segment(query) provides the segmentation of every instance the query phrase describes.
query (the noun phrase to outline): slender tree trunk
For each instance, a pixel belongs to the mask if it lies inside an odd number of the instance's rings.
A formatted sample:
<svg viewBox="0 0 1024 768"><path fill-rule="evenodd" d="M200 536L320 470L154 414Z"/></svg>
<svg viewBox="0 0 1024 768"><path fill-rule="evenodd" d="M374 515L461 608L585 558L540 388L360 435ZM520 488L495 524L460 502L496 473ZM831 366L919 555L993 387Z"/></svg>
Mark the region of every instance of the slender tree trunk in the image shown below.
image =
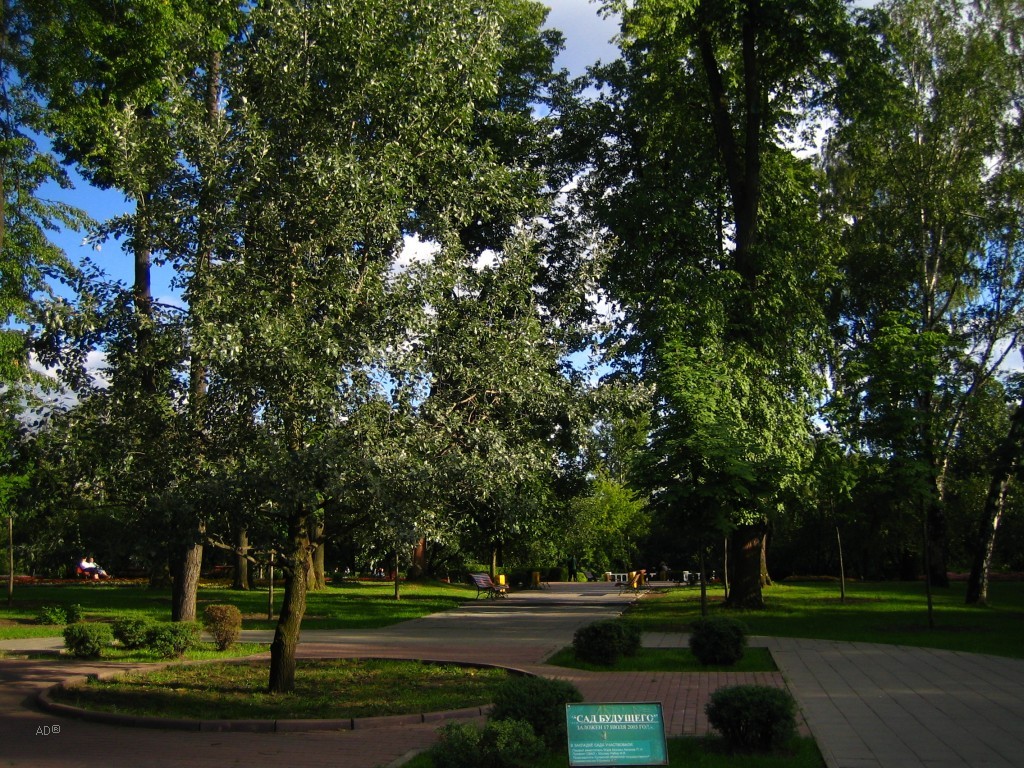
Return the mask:
<svg viewBox="0 0 1024 768"><path fill-rule="evenodd" d="M394 556L394 598L396 601L400 600L400 589L399 566L400 565L399 556L398 544L396 544L396 548Z"/></svg>
<svg viewBox="0 0 1024 768"><path fill-rule="evenodd" d="M729 537L725 537L723 541L723 574L724 596L726 602L730 595L730 571L729 548L730 544ZM703 573L703 564L701 568Z"/></svg>
<svg viewBox="0 0 1024 768"><path fill-rule="evenodd" d="M995 462L982 514L978 524L974 554L966 594L967 604L987 605L989 572L997 534L1003 511L1004 499L1010 483L1017 470L1024 447L1024 399L1017 406L1012 417L1008 433L996 449Z"/></svg>
<svg viewBox="0 0 1024 768"><path fill-rule="evenodd" d="M950 586L947 561L948 537L948 527L944 507L936 492L930 500L927 512L928 530L928 572L929 580L932 586L945 588Z"/></svg>
<svg viewBox="0 0 1024 768"><path fill-rule="evenodd" d="M999 488L995 493L995 502L987 496L982 521L983 530L979 532L979 542L976 549L969 578L965 602L974 605L988 605L989 577L997 530L1000 524L1004 508L1005 496L1010 480L998 483ZM990 504L995 508L990 510Z"/></svg>
<svg viewBox="0 0 1024 768"><path fill-rule="evenodd" d="M195 621L198 584L202 562L205 524L201 513L199 519L193 518L181 521L182 532L194 536L180 553L181 561L175 564L172 591L172 621ZM205 445L203 437L206 430L207 363L193 345L190 358L189 379L189 408L194 450L193 461L196 468L200 469L204 461ZM195 293L205 280L212 253L212 225L210 221L210 201L203 196L199 201L200 215L196 260L190 286L190 303L197 305L201 303ZM219 118L220 54L213 51L208 62L205 104L207 122L212 126ZM193 322L197 320L194 313L199 311L198 306L192 306Z"/></svg>
<svg viewBox="0 0 1024 768"><path fill-rule="evenodd" d="M760 557L760 582L762 587L769 586L773 583L768 570L767 561L767 554L768 534L766 531L761 540Z"/></svg>
<svg viewBox="0 0 1024 768"><path fill-rule="evenodd" d="M7 604L8 608L13 606L14 567L13 523L13 515L8 515L8 568L7 591Z"/></svg>
<svg viewBox="0 0 1024 768"><path fill-rule="evenodd" d="M731 535L731 552L732 576L730 580L730 595L726 605L733 608L756 609L764 609L764 604L761 589L761 551L764 532L764 523L738 526Z"/></svg>
<svg viewBox="0 0 1024 768"><path fill-rule="evenodd" d="M271 648L271 661L268 688L269 693L286 693L295 689L295 657L299 640L301 625L306 606L307 583L306 579L311 545L309 538L307 515L303 510L293 515L290 526L290 551L285 555L284 574L285 585L283 601Z"/></svg>
<svg viewBox="0 0 1024 768"><path fill-rule="evenodd" d="M846 592L845 579L845 574L842 543L839 526L836 524L836 533L840 575L841 599L841 603L845 603Z"/></svg>
<svg viewBox="0 0 1024 768"><path fill-rule="evenodd" d="M708 606L705 567L706 569L705 550L703 543L700 548L699 564L700 572L699 581L700 579L700 608L702 617L706 617L708 612Z"/></svg>
<svg viewBox="0 0 1024 768"><path fill-rule="evenodd" d="M924 545L925 567L925 581L927 604L927 616L929 629L935 629L934 614L934 605L932 589L931 570L928 522L927 515L924 515Z"/></svg>

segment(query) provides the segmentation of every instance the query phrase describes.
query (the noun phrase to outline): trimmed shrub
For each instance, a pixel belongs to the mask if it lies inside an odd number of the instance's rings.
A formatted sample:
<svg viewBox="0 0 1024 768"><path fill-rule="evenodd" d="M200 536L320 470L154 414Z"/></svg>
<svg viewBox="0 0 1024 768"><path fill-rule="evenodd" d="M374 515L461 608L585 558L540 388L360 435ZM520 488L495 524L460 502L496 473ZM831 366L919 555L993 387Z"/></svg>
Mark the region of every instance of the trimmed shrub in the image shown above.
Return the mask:
<svg viewBox="0 0 1024 768"><path fill-rule="evenodd" d="M568 568L559 566L561 567L556 567L548 568L546 572L542 571L542 576L546 582L559 582L568 581Z"/></svg>
<svg viewBox="0 0 1024 768"><path fill-rule="evenodd" d="M198 646L200 642L200 625L194 622L171 622L152 625L146 635L146 646L160 656L164 658L179 658L187 651Z"/></svg>
<svg viewBox="0 0 1024 768"><path fill-rule="evenodd" d="M527 676L516 676L508 679L496 691L494 705L489 716L489 720L521 720L530 724L537 736L541 738L549 748L557 748L565 738L565 704L582 702L583 697L575 686L565 681Z"/></svg>
<svg viewBox="0 0 1024 768"><path fill-rule="evenodd" d="M614 620L609 620L594 623L578 629L574 635L573 646L577 658L590 663L611 666L615 664L621 656L634 656L640 648L641 634L638 626Z"/></svg>
<svg viewBox="0 0 1024 768"><path fill-rule="evenodd" d="M719 731L731 749L743 752L770 752L786 746L796 734L795 702L788 691L765 686L745 685L722 688L714 692L705 708L710 725Z"/></svg>
<svg viewBox="0 0 1024 768"><path fill-rule="evenodd" d="M36 619L39 624L47 624L51 625L64 624L68 623L68 617L66 609L62 606L44 606L39 609Z"/></svg>
<svg viewBox="0 0 1024 768"><path fill-rule="evenodd" d="M112 625L114 639L125 649L137 649L146 647L148 640L148 634L154 623L145 618L130 616L117 618Z"/></svg>
<svg viewBox="0 0 1024 768"><path fill-rule="evenodd" d="M530 723L516 719L490 720L484 729L479 741L480 761L477 765L492 768L533 768L547 752L544 740L536 734Z"/></svg>
<svg viewBox="0 0 1024 768"><path fill-rule="evenodd" d="M240 635L242 623L242 615L239 609L232 605L209 605L204 610L203 623L206 629L213 637L218 650L224 651L237 641Z"/></svg>
<svg viewBox="0 0 1024 768"><path fill-rule="evenodd" d="M544 741L536 734L530 724L522 720L508 719L504 720L489 720L482 731L470 723L449 723L440 730L440 739L429 751L434 768L479 768L484 765L490 768L533 768L543 757L547 751Z"/></svg>
<svg viewBox="0 0 1024 768"><path fill-rule="evenodd" d="M641 648L642 636L642 631L639 625L629 622L618 622L622 633L621 650L623 655L629 657L635 656Z"/></svg>
<svg viewBox="0 0 1024 768"><path fill-rule="evenodd" d="M65 608L67 623L71 624L83 621L84 615L83 607L79 604L71 604Z"/></svg>
<svg viewBox="0 0 1024 768"><path fill-rule="evenodd" d="M439 731L440 737L434 746L429 750L434 768L477 768L482 764L480 760L480 749L481 731L472 723L450 722Z"/></svg>
<svg viewBox="0 0 1024 768"><path fill-rule="evenodd" d="M104 648L110 645L112 639L110 626L106 624L73 623L66 626L63 633L65 647L75 658L95 658L101 655Z"/></svg>
<svg viewBox="0 0 1024 768"><path fill-rule="evenodd" d="M698 620L693 626L689 641L690 649L697 660L703 665L733 665L742 658L747 641L747 627L741 622L730 617L721 616Z"/></svg>

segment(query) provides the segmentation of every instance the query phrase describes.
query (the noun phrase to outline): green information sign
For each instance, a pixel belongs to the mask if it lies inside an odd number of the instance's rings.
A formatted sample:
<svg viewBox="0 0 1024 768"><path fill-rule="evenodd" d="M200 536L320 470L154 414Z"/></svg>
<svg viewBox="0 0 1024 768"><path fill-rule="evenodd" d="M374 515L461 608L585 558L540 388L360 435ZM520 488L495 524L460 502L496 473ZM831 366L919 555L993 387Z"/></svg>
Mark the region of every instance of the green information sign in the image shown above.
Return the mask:
<svg viewBox="0 0 1024 768"><path fill-rule="evenodd" d="M569 765L575 767L631 766L653 766L668 765L662 705L658 703L604 703L600 704L566 704L566 713Z"/></svg>

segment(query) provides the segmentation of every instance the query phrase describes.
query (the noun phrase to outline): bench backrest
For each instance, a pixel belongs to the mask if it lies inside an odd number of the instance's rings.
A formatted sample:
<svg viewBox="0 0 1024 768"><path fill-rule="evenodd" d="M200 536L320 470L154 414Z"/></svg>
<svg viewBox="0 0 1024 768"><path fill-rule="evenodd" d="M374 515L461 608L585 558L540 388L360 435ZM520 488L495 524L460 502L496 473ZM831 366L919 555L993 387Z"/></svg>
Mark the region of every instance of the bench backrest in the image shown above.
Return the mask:
<svg viewBox="0 0 1024 768"><path fill-rule="evenodd" d="M471 574L471 578L478 587L485 588L493 587L493 582L488 574Z"/></svg>

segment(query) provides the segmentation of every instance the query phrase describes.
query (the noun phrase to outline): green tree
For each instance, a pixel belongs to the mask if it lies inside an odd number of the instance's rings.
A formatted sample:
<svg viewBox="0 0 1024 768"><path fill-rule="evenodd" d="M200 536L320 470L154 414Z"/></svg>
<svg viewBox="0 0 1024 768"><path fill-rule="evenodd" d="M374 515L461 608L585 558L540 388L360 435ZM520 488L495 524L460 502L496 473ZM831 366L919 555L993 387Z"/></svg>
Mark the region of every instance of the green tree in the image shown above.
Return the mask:
<svg viewBox="0 0 1024 768"><path fill-rule="evenodd" d="M356 406L382 387L374 372L390 344L402 344L421 305L395 270L404 235L430 228L432 238L445 238L470 219L480 197L493 197L510 175L485 144L474 143L476 105L493 97L502 63L511 52L502 46L503 3L480 9L465 3L382 2L367 0L342 6L271 1L251 10L245 31L223 60L232 165L233 235L222 240L210 278L214 297L200 342L209 352L212 381L241 397L260 436L259 456L267 502L286 534L279 550L286 581L284 603L271 649L270 691L289 691L294 685L294 653L305 605L307 563L312 553L311 524L320 514L344 462L332 441Z"/></svg>
<svg viewBox="0 0 1024 768"><path fill-rule="evenodd" d="M904 487L908 509L926 524L930 582L947 585L947 476L972 402L999 371L1020 330L1022 299L1020 154L1017 102L1022 74L1017 43L1020 13L1016 2L974 3L895 0L862 12L859 26L872 47L865 47L841 90L841 116L831 131L826 157L836 208L848 223L840 326L841 364L837 372L845 411L837 422L848 441L886 459Z"/></svg>
<svg viewBox="0 0 1024 768"><path fill-rule="evenodd" d="M823 316L819 300L830 278L830 238L817 206L817 179L810 162L798 159L789 148L815 103L826 92L846 33L846 11L840 1L685 3L651 1L611 4L622 13L621 60L598 72L605 94L571 123L571 140L589 142L591 171L581 185L585 209L610 235L611 256L605 284L636 331L633 348L656 392L652 466L661 466L652 488L701 496L700 525L731 529L732 602L736 605L761 605L761 560L765 520L777 509L778 495L808 455L809 414L821 385L816 376Z"/></svg>
<svg viewBox="0 0 1024 768"><path fill-rule="evenodd" d="M533 539L556 504L556 487L577 429L573 408L575 385L563 371L562 360L565 351L534 289L538 281L540 250L535 240L524 233L512 237L489 265L461 266L435 306L436 315L424 339L424 363L431 388L423 406L423 417L433 431L433 450L448 490L439 489L455 514L470 518L466 530L487 553L494 568L503 547Z"/></svg>
<svg viewBox="0 0 1024 768"><path fill-rule="evenodd" d="M81 413L97 417L87 428L103 432L115 421L122 438L101 442L108 460L108 491L120 499L137 525L159 535L169 549L173 580L172 619L189 620L195 617L195 594L201 558L202 505L185 474L198 475L202 460L204 366L190 345L194 316L159 304L152 294L152 266L172 259L178 268L190 302L211 253L211 199L209 155L195 151L202 138L185 102L198 103L208 134L215 133L219 103L217 58L234 21L231 3L145 2L124 5L88 0L48 3L23 0L30 32L32 82L46 96L49 131L58 150L98 187L119 189L126 197L131 211L104 224L95 237L123 237L135 265L131 289L94 286L99 295L80 298L79 347L103 346L110 386L94 388L64 355L62 369L81 400L97 400ZM58 343L67 343L73 329L51 322ZM186 182L198 176L204 192L189 196ZM197 196L199 214L188 210L187 202Z"/></svg>
<svg viewBox="0 0 1024 768"><path fill-rule="evenodd" d="M8 601L13 593L14 558L13 523L20 493L29 484L32 474L23 434L26 419L34 418L27 411L49 380L32 372L29 353L33 342L31 328L42 316L44 305L55 299L54 283L74 279L75 272L62 250L50 241L50 234L62 228L79 230L89 223L83 211L49 198L45 187L70 188L69 177L53 155L40 148L40 134L48 114L25 78L30 62L30 38L26 17L19 6L6 0L0 6L0 508L8 523Z"/></svg>

